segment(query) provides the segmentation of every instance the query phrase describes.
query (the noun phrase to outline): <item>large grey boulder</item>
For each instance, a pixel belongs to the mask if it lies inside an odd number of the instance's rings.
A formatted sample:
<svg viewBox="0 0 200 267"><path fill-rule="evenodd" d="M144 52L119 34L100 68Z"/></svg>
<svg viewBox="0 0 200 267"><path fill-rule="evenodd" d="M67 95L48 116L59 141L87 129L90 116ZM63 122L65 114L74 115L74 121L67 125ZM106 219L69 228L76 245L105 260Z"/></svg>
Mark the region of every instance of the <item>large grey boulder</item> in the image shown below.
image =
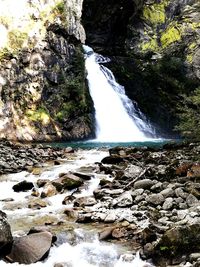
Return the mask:
<svg viewBox="0 0 200 267"><path fill-rule="evenodd" d="M51 247L52 241L52 235L51 233L46 231L47 232L44 232L36 233L25 236L15 238L12 248L11 252L6 258L11 262L17 262L21 264L29 264L37 262L44 259L48 254Z"/></svg>
<svg viewBox="0 0 200 267"><path fill-rule="evenodd" d="M4 212L0 211L0 256L2 256L8 254L10 251L12 246L13 238L11 232L10 225L8 224L6 214Z"/></svg>

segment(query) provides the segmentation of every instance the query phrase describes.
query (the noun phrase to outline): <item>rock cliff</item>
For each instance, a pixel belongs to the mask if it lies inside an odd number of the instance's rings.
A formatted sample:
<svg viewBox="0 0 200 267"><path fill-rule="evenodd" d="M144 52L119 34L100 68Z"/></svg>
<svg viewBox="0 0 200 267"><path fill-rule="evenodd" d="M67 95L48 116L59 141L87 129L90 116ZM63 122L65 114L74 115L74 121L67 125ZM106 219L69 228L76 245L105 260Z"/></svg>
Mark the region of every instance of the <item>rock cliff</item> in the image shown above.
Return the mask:
<svg viewBox="0 0 200 267"><path fill-rule="evenodd" d="M94 116L94 110L85 79L84 59L81 44L85 42L99 52L112 58L109 66L114 72L119 82L125 86L128 96L138 103L140 109L157 128L159 132L174 135L174 127L179 121L179 111L184 102L183 95L191 95L200 86L200 4L198 0L103 0L101 2L93 0L32 0L28 1L20 0L17 6L11 1L0 0L0 113L0 138L24 140L74 140L90 138L94 136L93 124Z"/></svg>
<svg viewBox="0 0 200 267"><path fill-rule="evenodd" d="M85 0L83 7L83 22L87 35L86 42L90 44L97 50L113 57L110 65L118 79L125 87L130 98L136 100L141 109L160 130L162 132L172 133L175 125L178 121L178 105L182 105L183 100L182 94L190 95L200 84L200 42L200 2L197 0L140 0L127 0L110 1L103 0L100 4L93 0Z"/></svg>
<svg viewBox="0 0 200 267"><path fill-rule="evenodd" d="M31 1L20 0L16 7L12 1L2 1L0 3L1 12L0 21L1 40L0 55L0 89L1 93L0 100L0 138L24 140L30 141L35 140L50 140L63 139L67 140L89 138L92 134L92 116L93 110L91 101L85 79L84 56L83 56L81 43L85 41L85 32L80 22L82 6L82 1L35 0Z"/></svg>

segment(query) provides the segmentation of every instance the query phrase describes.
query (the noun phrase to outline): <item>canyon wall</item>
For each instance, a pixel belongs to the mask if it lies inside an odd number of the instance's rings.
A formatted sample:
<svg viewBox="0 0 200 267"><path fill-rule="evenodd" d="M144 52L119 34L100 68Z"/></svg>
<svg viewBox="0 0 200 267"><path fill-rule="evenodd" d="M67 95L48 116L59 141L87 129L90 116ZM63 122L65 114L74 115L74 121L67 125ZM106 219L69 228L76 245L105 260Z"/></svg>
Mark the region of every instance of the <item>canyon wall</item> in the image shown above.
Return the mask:
<svg viewBox="0 0 200 267"><path fill-rule="evenodd" d="M200 86L200 4L198 0L104 0L100 1L92 0L19 0L17 6L10 0L0 0L0 138L34 141L69 140L80 140L94 137L94 107L87 87L82 44L86 42L97 52L109 56L112 60L108 65L116 76L118 81L125 86L127 95L133 100L137 102L140 109L163 136L174 136L174 128L179 122L180 106L183 107L185 97L194 93Z"/></svg>
<svg viewBox="0 0 200 267"><path fill-rule="evenodd" d="M1 11L0 20L0 45L0 138L5 138L15 140L37 141L64 140L74 140L85 139L93 136L93 106L85 80L84 56L82 52L82 44L85 40L85 32L80 22L82 7L82 1L34 0L32 1L20 0L15 4L11 1L6 1L0 0L0 7Z"/></svg>

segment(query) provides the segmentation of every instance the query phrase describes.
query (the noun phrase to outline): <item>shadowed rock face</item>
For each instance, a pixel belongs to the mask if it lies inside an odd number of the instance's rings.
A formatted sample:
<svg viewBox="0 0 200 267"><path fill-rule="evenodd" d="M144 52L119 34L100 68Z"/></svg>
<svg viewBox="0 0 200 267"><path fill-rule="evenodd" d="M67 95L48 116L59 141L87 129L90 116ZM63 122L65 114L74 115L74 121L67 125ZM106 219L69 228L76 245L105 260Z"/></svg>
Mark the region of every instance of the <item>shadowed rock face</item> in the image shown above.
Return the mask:
<svg viewBox="0 0 200 267"><path fill-rule="evenodd" d="M93 0L85 0L83 7L83 17L82 21L86 31L86 42L93 47L97 51L112 57L112 61L109 65L120 83L124 85L127 93L129 97L137 102L140 108L160 131L174 135L173 130L178 121L178 110L177 106L183 102L181 95L192 93L199 85L199 54L200 56L198 41L200 38L199 11L200 5L199 1L195 0L158 1L154 0L134 1L102 1L99 3Z"/></svg>
<svg viewBox="0 0 200 267"><path fill-rule="evenodd" d="M122 54L124 51L124 43L127 36L127 26L131 17L133 17L136 12L141 5L142 1L124 0L119 0L115 1L113 0L97 2L93 0L86 0L83 4L83 9L82 22L84 26L85 30L87 34L86 39L86 43L92 46L98 52L113 54Z"/></svg>
<svg viewBox="0 0 200 267"><path fill-rule="evenodd" d="M6 214L4 212L0 211L0 256L2 256L8 254L10 252L13 240L13 238L11 232L10 226L7 221L6 216Z"/></svg>

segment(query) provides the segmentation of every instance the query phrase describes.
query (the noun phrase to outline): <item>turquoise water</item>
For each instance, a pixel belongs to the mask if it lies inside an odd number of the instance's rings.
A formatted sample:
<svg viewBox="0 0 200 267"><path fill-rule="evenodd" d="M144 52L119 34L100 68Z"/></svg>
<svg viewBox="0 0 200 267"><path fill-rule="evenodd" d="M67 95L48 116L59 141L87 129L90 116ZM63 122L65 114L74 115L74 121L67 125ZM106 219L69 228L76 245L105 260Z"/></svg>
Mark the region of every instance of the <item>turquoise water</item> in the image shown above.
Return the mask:
<svg viewBox="0 0 200 267"><path fill-rule="evenodd" d="M162 148L163 145L167 143L176 143L180 141L181 140L175 140L157 139L153 140L153 138L151 141L139 142L102 142L88 141L82 142L84 141L76 142L59 142L51 143L47 144L50 145L54 147L62 147L60 148L68 147L85 149L104 148L110 148L118 146L127 147L141 147L146 146L154 148Z"/></svg>

